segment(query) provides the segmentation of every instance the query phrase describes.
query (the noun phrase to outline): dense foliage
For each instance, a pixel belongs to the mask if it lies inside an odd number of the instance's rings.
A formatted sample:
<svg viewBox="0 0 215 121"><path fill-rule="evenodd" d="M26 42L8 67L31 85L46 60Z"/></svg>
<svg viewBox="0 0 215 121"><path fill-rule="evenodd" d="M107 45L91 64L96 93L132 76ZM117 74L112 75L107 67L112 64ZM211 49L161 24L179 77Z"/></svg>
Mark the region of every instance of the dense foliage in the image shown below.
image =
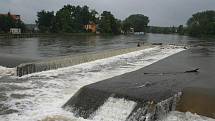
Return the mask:
<svg viewBox="0 0 215 121"><path fill-rule="evenodd" d="M94 10L89 10L89 7L87 6L82 6L84 7L78 6L66 5L58 11L57 11L55 16L54 13L55 12L43 11L37 13L38 19L36 22L39 28L42 32L65 32L69 33L80 32L85 32L84 25L85 25L91 22L96 23L98 22L98 18L96 17L98 13Z"/></svg>
<svg viewBox="0 0 215 121"><path fill-rule="evenodd" d="M207 11L199 12L193 15L192 16L187 22L187 26L185 28L183 25L179 25L176 29L176 27L158 27L154 26L148 27L148 28L147 32L151 33L155 33L170 34L177 33L181 35L185 35L184 34L188 35L201 37L202 36L215 36L215 11L214 11L210 10L212 11Z"/></svg>
<svg viewBox="0 0 215 121"><path fill-rule="evenodd" d="M187 31L189 35L196 36L214 35L215 35L215 11L205 11L203 12L199 12L193 15L187 22Z"/></svg>
<svg viewBox="0 0 215 121"><path fill-rule="evenodd" d="M120 34L121 30L121 24L120 20L118 20L114 17L115 16L110 13L112 12L104 11L103 12L101 15L101 17L99 21L99 31L102 33L107 33L116 34Z"/></svg>
<svg viewBox="0 0 215 121"><path fill-rule="evenodd" d="M132 15L127 18L123 21L123 31L126 33L128 33L132 27L134 30L134 32L146 32L147 26L149 22L149 18L148 17L141 14L135 14L133 15Z"/></svg>
<svg viewBox="0 0 215 121"><path fill-rule="evenodd" d="M100 33L119 34L123 31L125 32L123 33L127 33L133 28L135 32L145 32L149 21L148 17L145 16L141 14L137 14L129 16L125 21L121 22L121 20L116 19L114 15L111 12L107 11L103 11L100 16L97 11L93 10L90 10L88 6L82 6L84 7L79 6L65 5L64 7L57 11L55 15L54 16L54 12L44 11L44 10L37 13L38 20L36 22L41 32L56 32L61 33L59 32L70 33L74 33L87 32L84 27L86 25L90 23L93 23L97 25L97 29Z"/></svg>
<svg viewBox="0 0 215 121"><path fill-rule="evenodd" d="M96 23L97 23L97 17L96 19L97 13L95 10L92 10L90 11L88 6L82 6L84 7L76 6L66 5L56 13L56 24L57 32L84 32L85 30L83 26L91 22Z"/></svg>
<svg viewBox="0 0 215 121"><path fill-rule="evenodd" d="M25 32L25 27L24 23L20 20L14 20L11 16L9 12L8 15L0 15L0 33L8 33L10 30L10 28L21 28L23 32L24 30Z"/></svg>
<svg viewBox="0 0 215 121"><path fill-rule="evenodd" d="M177 33L181 35L184 35L186 31L185 30L184 26L183 25L179 25L179 27L177 29Z"/></svg>
<svg viewBox="0 0 215 121"><path fill-rule="evenodd" d="M51 12L42 10L42 11L37 13L38 20L36 22L38 26L38 28L39 28L41 32L48 32L52 31L53 27L52 22L53 24L54 18L54 12L53 11Z"/></svg>

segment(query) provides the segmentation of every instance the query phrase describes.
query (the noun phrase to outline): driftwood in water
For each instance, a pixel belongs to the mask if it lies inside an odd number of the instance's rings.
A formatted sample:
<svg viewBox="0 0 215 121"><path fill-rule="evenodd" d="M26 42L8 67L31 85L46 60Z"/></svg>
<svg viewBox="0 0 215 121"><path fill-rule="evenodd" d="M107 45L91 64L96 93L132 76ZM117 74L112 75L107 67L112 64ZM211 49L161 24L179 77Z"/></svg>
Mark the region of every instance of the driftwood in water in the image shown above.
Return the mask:
<svg viewBox="0 0 215 121"><path fill-rule="evenodd" d="M200 68L197 68L197 69L186 71L184 72L187 73L193 73L198 72Z"/></svg>
<svg viewBox="0 0 215 121"><path fill-rule="evenodd" d="M157 73L143 73L146 74L159 75L171 74L175 74L188 73L195 73L199 71L201 69L199 68L195 69L182 72L171 72Z"/></svg>
<svg viewBox="0 0 215 121"><path fill-rule="evenodd" d="M163 45L163 43L152 43L152 45Z"/></svg>

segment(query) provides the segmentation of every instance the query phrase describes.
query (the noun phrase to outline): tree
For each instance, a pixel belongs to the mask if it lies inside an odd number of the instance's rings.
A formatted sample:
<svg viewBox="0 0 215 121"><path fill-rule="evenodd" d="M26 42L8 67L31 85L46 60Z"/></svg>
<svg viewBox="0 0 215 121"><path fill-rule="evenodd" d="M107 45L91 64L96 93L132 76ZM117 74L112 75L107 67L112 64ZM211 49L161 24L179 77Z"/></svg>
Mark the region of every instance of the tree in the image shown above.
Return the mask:
<svg viewBox="0 0 215 121"><path fill-rule="evenodd" d="M15 22L10 15L6 16L5 15L1 15L0 18L0 27L1 31L3 31L5 33L9 32L11 30L9 29L15 27Z"/></svg>
<svg viewBox="0 0 215 121"><path fill-rule="evenodd" d="M126 21L125 21L123 22L122 23L122 29L126 35L128 33L131 31L131 26L132 26L130 22Z"/></svg>
<svg viewBox="0 0 215 121"><path fill-rule="evenodd" d="M177 32L181 35L184 35L184 30L185 32L183 25L179 25L178 30L177 28Z"/></svg>
<svg viewBox="0 0 215 121"><path fill-rule="evenodd" d="M26 31L26 27L24 23L20 20L19 20L15 22L15 28L19 28L23 31L21 32L24 32Z"/></svg>
<svg viewBox="0 0 215 121"><path fill-rule="evenodd" d="M75 6L67 5L65 5L65 6L58 11L57 10L56 17L56 24L57 28L56 26L58 32L74 32L74 28L75 28L73 24L75 23L75 19L74 14L75 8L76 10Z"/></svg>
<svg viewBox="0 0 215 121"><path fill-rule="evenodd" d="M177 28L173 26L174 27L170 27L170 33L176 33L177 32Z"/></svg>
<svg viewBox="0 0 215 121"><path fill-rule="evenodd" d="M58 11L57 10L55 23L56 27L54 28L56 28L58 32L85 32L84 25L89 24L91 22L92 22L96 23L97 21L96 15L99 14L94 10L92 10L90 11L88 6L82 6L84 7L79 6L65 5L63 8Z"/></svg>
<svg viewBox="0 0 215 121"><path fill-rule="evenodd" d="M123 29L126 33L127 32L131 29L129 28L134 28L134 31L137 32L146 32L147 26L149 22L149 18L148 17L141 14L136 14L132 15L125 19L123 23Z"/></svg>
<svg viewBox="0 0 215 121"><path fill-rule="evenodd" d="M98 12L95 10L91 10L90 13L90 21L97 24L98 22L99 24L99 18L96 16L98 16Z"/></svg>
<svg viewBox="0 0 215 121"><path fill-rule="evenodd" d="M122 26L122 21L118 19L114 19L117 21L115 21L115 25L113 27L113 33L116 34L121 34Z"/></svg>
<svg viewBox="0 0 215 121"><path fill-rule="evenodd" d="M101 17L99 23L99 28L101 33L106 33L115 34L119 34L120 32L120 28L121 26L120 21L115 18L113 14L110 13L112 12L104 11L103 12L101 15Z"/></svg>
<svg viewBox="0 0 215 121"><path fill-rule="evenodd" d="M54 19L54 13L55 12L51 11L52 12L43 10L37 13L38 20L36 20L36 22L38 26L38 28L39 28L41 32L51 32L53 27L52 24L52 23Z"/></svg>
<svg viewBox="0 0 215 121"><path fill-rule="evenodd" d="M89 7L87 6L83 6L81 9L79 17L78 17L81 25L85 25L89 23L91 18L91 13L90 15Z"/></svg>
<svg viewBox="0 0 215 121"><path fill-rule="evenodd" d="M187 22L187 26L188 34L192 35L193 36L198 36L211 35L215 35L215 11L211 10L212 11L207 11L199 12L193 15L192 16Z"/></svg>

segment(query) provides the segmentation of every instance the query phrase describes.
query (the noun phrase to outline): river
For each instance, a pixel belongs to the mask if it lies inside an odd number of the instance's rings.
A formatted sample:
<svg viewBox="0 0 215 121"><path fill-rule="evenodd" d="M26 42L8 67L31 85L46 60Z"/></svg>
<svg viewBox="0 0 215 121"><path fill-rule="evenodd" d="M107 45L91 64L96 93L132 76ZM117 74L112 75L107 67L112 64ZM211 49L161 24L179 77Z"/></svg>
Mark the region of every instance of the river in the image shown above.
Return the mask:
<svg viewBox="0 0 215 121"><path fill-rule="evenodd" d="M131 35L123 36L125 35L113 36L72 36L50 37L46 37L28 38L24 38L16 39L18 38L10 39L0 39L0 55L4 54L8 54L18 56L25 58L42 59L52 57L68 55L83 53L88 52L95 52L110 49L124 48L136 46L138 42L156 42L169 43L184 44L188 44L193 41L196 41L197 39L186 36L173 35L157 34L148 34L146 35ZM200 40L198 39L199 42Z"/></svg>
<svg viewBox="0 0 215 121"><path fill-rule="evenodd" d="M0 121L36 121L40 120L47 121L51 120L56 121L60 120L67 121L81 121L86 119L84 119L75 117L72 113L61 108L80 88L86 85L136 70L142 68L183 50L183 48L174 48L170 47L166 48L156 47L126 54L95 61L64 68L60 69L42 72L24 76L25 77L17 77L10 75L10 71L14 69L3 67L5 63L0 63L0 73L3 72L0 76ZM53 57L69 55L74 55L87 52L95 52L112 49L121 48L135 47L138 42L159 42L173 44L181 44L197 46L197 45L206 46L210 45L214 46L213 41L209 40L204 40L185 36L173 35L151 34L145 35L130 35L126 36L122 35L116 36L84 36L62 37L25 38L17 39L0 39L0 55L10 57L12 56L16 58L29 58L33 60L42 59ZM110 121L124 121L134 107L135 103L131 101L122 99L114 99L110 98L92 119L87 119L87 121L97 120ZM205 120L209 120L213 121L213 119L209 119L189 113L171 112L168 117L163 121L179 120L183 121L188 120L196 120L200 121Z"/></svg>

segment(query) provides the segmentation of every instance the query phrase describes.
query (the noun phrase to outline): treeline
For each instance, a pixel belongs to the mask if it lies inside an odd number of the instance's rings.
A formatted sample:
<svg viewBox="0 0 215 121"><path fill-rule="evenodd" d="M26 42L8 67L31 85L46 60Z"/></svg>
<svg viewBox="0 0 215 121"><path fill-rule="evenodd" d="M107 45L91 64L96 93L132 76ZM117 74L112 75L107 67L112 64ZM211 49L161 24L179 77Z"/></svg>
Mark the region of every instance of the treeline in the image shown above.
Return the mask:
<svg viewBox="0 0 215 121"><path fill-rule="evenodd" d="M148 27L147 32L151 33L155 33L170 34L177 33L183 35L187 35L199 37L204 36L215 36L215 11L211 10L210 11L206 11L200 12L197 13L192 15L192 16L187 22L185 27L182 25L181 25L177 27L160 27L152 26Z"/></svg>
<svg viewBox="0 0 215 121"><path fill-rule="evenodd" d="M186 26L181 25L177 27L174 26L170 27L166 27L148 26L149 21L148 17L141 14L137 14L131 15L124 20L120 20L115 17L112 13L108 11L104 11L100 14L96 11L91 9L87 6L81 6L65 5L64 7L55 12L53 11L47 11L43 10L37 13L37 18L36 23L41 33L78 33L91 32L84 27L84 26L88 24L93 23L96 27L97 31L101 33L118 34L124 33L124 34L136 32L160 33L165 34L173 34L175 33L183 35L200 36L215 36L215 11L213 10L200 12L193 14L191 18L187 21ZM10 30L10 28L21 28L22 32L25 32L26 28L24 23L20 19L16 20L9 14L0 14L0 33L8 33Z"/></svg>
<svg viewBox="0 0 215 121"><path fill-rule="evenodd" d="M199 12L193 15L187 22L187 26L186 30L189 35L196 36L215 36L215 11L211 10L212 11L207 11Z"/></svg>
<svg viewBox="0 0 215 121"><path fill-rule="evenodd" d="M41 32L54 33L62 33L60 32L67 33L73 33L88 32L84 27L84 25L86 25L90 23L95 23L97 26L97 30L101 33L119 34L123 32L126 33L130 32L132 27L135 31L145 31L149 21L148 17L145 16L140 14L132 15L126 19L127 20L122 21L116 18L112 13L108 11L103 11L100 15L97 11L93 10L89 10L91 9L87 6L83 6L83 7L79 6L65 5L65 6L56 12L56 14L52 11L47 11L43 10L37 13L38 20L37 18L36 23L37 24L39 29Z"/></svg>
<svg viewBox="0 0 215 121"><path fill-rule="evenodd" d="M20 20L15 20L10 14L9 12L7 15L0 15L0 33L8 33L10 30L10 28L21 28L24 33L25 29L25 24Z"/></svg>
<svg viewBox="0 0 215 121"><path fill-rule="evenodd" d="M91 22L97 23L98 21L96 17L98 13L94 10L91 10L91 12L87 6L79 7L81 6L78 6L66 5L58 11L57 11L55 15L54 11L47 11L43 10L37 13L38 20L37 18L36 23L37 24L40 31L43 32L66 32L70 33L75 32L83 32L85 31L83 27L83 25L85 25Z"/></svg>

